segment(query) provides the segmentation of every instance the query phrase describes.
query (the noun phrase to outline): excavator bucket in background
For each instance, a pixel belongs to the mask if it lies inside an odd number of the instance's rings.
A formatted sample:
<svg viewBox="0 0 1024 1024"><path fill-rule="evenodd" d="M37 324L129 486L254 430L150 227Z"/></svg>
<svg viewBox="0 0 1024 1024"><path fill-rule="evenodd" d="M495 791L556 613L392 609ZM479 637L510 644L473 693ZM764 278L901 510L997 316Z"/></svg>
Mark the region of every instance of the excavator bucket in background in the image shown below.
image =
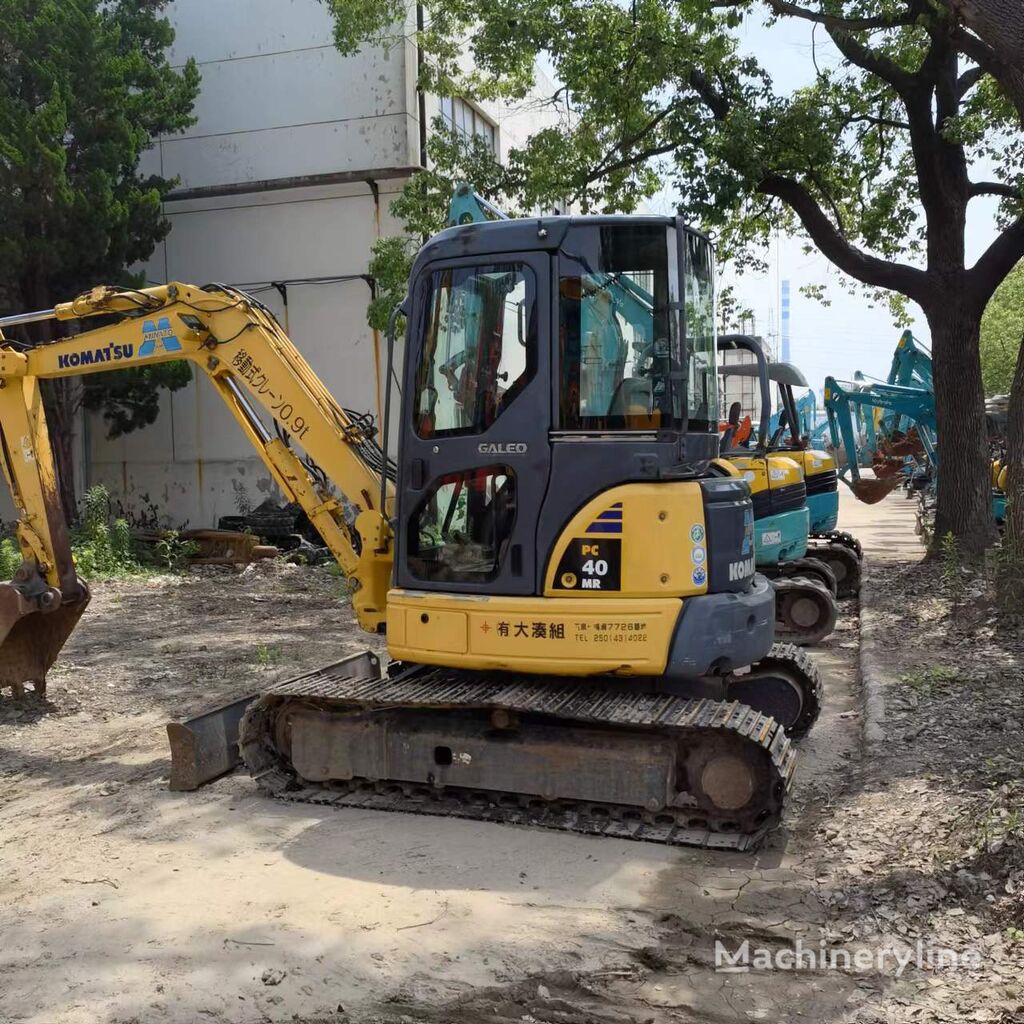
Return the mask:
<svg viewBox="0 0 1024 1024"><path fill-rule="evenodd" d="M60 604L51 611L41 610L36 602L26 597L12 583L0 583L0 690L11 688L15 697L24 696L25 684L31 684L38 695L45 694L47 674L76 626L91 599L88 588L81 583L81 596L73 602Z"/></svg>
<svg viewBox="0 0 1024 1024"><path fill-rule="evenodd" d="M850 482L851 489L857 499L867 504L875 504L881 501L886 497L902 483L902 477L898 476L882 479L861 478Z"/></svg>

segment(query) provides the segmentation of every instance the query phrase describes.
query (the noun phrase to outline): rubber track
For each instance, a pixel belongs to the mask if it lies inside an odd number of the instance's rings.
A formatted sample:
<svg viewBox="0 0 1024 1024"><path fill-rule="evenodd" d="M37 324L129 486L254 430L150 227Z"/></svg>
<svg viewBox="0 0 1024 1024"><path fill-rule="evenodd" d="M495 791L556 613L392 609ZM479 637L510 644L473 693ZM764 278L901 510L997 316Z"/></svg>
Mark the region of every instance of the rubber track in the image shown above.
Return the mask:
<svg viewBox="0 0 1024 1024"><path fill-rule="evenodd" d="M770 580L776 592L814 591L818 594L823 604L827 604L829 612L824 621L820 620L816 626L803 630L787 628L786 624L776 618L776 635L781 637L781 643L791 644L812 645L820 642L829 636L834 631L838 616L838 608L831 592L823 585L816 580L808 578L789 578L783 577Z"/></svg>
<svg viewBox="0 0 1024 1024"><path fill-rule="evenodd" d="M799 717L787 731L792 740L796 741L803 738L808 734L820 715L823 702L823 687L820 673L816 664L802 648L790 643L775 643L768 654L751 668L754 673L763 668L772 668L776 666L793 671L798 676L804 698L803 708Z"/></svg>
<svg viewBox="0 0 1024 1024"><path fill-rule="evenodd" d="M856 552L858 559L863 558L863 549L861 543L852 534L842 531L830 531L822 533L811 533L811 538L839 544L852 549Z"/></svg>
<svg viewBox="0 0 1024 1024"><path fill-rule="evenodd" d="M417 668L390 679L350 679L333 677L329 667L268 688L246 713L240 743L244 760L262 790L284 801L456 817L524 825L674 845L739 850L753 849L780 822L781 798L772 814L751 832L720 830L698 809L672 808L652 814L633 807L563 801L546 802L521 794L447 788L441 793L423 784L358 780L313 785L297 778L265 742L277 701L292 698L339 702L349 709L475 708L505 710L549 716L566 721L638 728L719 730L740 736L766 750L776 776L769 789L787 791L793 779L796 753L783 729L773 720L740 703L623 692L553 677L514 675L484 677L445 669Z"/></svg>

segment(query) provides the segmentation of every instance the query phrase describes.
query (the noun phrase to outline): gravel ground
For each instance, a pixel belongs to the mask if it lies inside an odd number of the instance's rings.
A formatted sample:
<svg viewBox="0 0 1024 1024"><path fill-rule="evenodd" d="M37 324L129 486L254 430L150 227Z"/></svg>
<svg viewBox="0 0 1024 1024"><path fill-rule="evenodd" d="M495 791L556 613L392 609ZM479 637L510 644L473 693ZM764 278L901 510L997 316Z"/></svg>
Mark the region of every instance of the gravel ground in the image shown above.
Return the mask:
<svg viewBox="0 0 1024 1024"><path fill-rule="evenodd" d="M239 773L194 794L168 794L163 723L259 688L260 682L336 659L368 644L354 625L336 576L267 563L252 570L105 583L51 679L50 703L0 701L0 1022L59 1024L202 1021L215 1024L414 1022L596 1024L771 1020L837 1022L1024 1021L1019 982L1024 962L1019 767L1022 762L1019 637L998 624L981 598L965 597L955 614L942 597L936 569L897 562L871 570L891 627L885 664L886 740L869 758L863 753L856 661L858 638L856 606L846 603L838 633L814 653L826 678L826 712L805 745L784 827L756 855L717 854L461 821L275 804L256 795L250 781ZM979 952L976 969L952 971L884 963L864 970L715 972L714 943L786 952L798 939L809 948L905 952L917 943Z"/></svg>

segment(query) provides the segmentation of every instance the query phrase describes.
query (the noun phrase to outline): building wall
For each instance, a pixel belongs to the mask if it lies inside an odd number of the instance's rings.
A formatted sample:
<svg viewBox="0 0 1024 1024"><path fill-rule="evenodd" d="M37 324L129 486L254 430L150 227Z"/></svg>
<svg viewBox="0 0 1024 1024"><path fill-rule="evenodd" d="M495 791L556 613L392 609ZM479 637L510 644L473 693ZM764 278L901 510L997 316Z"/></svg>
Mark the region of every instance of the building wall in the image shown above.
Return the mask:
<svg viewBox="0 0 1024 1024"><path fill-rule="evenodd" d="M151 283L175 280L198 284L220 281L247 287L279 315L300 350L342 404L361 412L379 413L384 360L383 343L364 321L370 292L365 276L374 239L400 230L388 213L391 200L420 160L420 124L415 82L415 51L406 43L344 59L332 45L332 20L325 6L313 0L176 0L168 10L177 32L171 60L179 65L192 55L199 63L203 78L195 125L180 136L160 140L145 158L149 168L181 181L165 208L172 230L144 269ZM92 416L86 426L89 483L103 482L127 511L139 512L152 502L171 525L214 526L219 517L275 494L269 474L208 382L201 378L178 393L162 395L160 416L153 426L110 441L101 418ZM287 314L273 282L287 281ZM309 278L334 279L323 283L300 283Z"/></svg>
<svg viewBox="0 0 1024 1024"><path fill-rule="evenodd" d="M149 281L228 282L254 292L284 321L284 305L272 282L288 281L287 330L299 349L343 406L380 417L385 359L384 343L365 323L369 286L357 276L367 273L373 240L402 231L389 212L390 203L421 160L420 100L415 87L416 52L407 35L391 49L377 48L343 59L333 46L330 13L316 0L175 0L168 11L178 33L171 59L178 65L194 55L204 76L195 125L180 137L161 139L147 156L148 167L181 180L165 209L172 231L145 268ZM153 503L169 525L212 526L221 517L276 495L270 476L207 381L199 379L177 394L163 394L157 423L118 440L108 440L102 420L94 416L85 424L89 483L103 482L128 512L139 512ZM501 157L539 126L553 122L558 112L539 102L555 88L539 78L536 101L481 108L498 127L496 142ZM439 99L427 96L422 104L427 124L439 113ZM309 283L310 278L332 278L329 283Z"/></svg>

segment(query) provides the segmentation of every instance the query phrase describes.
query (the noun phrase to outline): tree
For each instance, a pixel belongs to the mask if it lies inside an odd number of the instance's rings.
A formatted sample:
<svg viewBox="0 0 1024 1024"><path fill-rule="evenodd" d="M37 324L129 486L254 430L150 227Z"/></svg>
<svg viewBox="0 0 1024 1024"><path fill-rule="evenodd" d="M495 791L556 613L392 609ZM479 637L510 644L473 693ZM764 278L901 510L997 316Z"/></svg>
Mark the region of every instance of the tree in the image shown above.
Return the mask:
<svg viewBox="0 0 1024 1024"><path fill-rule="evenodd" d="M1021 342L1024 337L1024 264L1019 264L999 287L988 306L982 319L981 334L981 357L984 388L987 395L1006 394L1010 392Z"/></svg>
<svg viewBox="0 0 1024 1024"><path fill-rule="evenodd" d="M1016 0L947 0L949 6L963 21L963 28L958 30L960 44L978 65L988 70L1001 84L1018 111L1022 124L1024 124L1024 20L1024 6Z"/></svg>
<svg viewBox="0 0 1024 1024"><path fill-rule="evenodd" d="M424 0L424 28L415 34L421 49L421 85L442 94L522 98L532 83L535 60L544 53L572 106L573 118L539 132L510 157L506 186L525 207L567 195L587 209L629 210L667 177L681 195L680 212L719 235L720 247L740 263L777 228L802 234L853 282L888 295L898 311L909 299L920 304L931 328L943 469L940 473L936 536L952 531L966 554L979 553L992 540L979 342L981 315L998 285L1024 255L1024 155L1008 69L966 24L953 0L592 0ZM809 30L808 85L781 95L757 59L741 52L736 31L744 19L760 15L770 23L801 19ZM389 42L404 17L403 1L328 0L337 17L336 41L344 53L367 42ZM977 198L996 196L1002 205L996 238L975 266L967 268L965 242L968 207ZM472 71L462 70L463 45L473 52Z"/></svg>
<svg viewBox="0 0 1024 1024"><path fill-rule="evenodd" d="M199 72L193 60L176 71L165 56L175 34L162 14L169 0L0 0L0 277L6 287L0 299L9 312L46 308L100 282L138 284L125 269L148 258L170 228L160 206L175 181L139 173L140 156L156 136L180 131L193 123L191 112L199 87ZM184 363L93 378L85 387L77 380L55 381L47 389L46 397L66 515L75 516L73 443L76 415L83 401L89 408L102 410L116 433L153 421L157 408L157 387L182 387L190 378ZM50 342L62 327L52 321L20 334L22 342Z"/></svg>

